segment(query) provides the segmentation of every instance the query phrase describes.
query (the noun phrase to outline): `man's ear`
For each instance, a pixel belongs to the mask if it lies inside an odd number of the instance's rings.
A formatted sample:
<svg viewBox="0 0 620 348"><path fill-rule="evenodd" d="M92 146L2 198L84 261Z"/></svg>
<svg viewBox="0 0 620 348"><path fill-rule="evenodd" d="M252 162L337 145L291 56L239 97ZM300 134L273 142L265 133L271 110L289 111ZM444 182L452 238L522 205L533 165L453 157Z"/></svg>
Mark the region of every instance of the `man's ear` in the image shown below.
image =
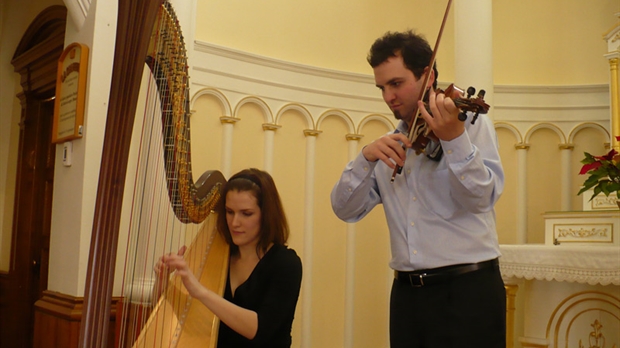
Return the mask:
<svg viewBox="0 0 620 348"><path fill-rule="evenodd" d="M433 84L435 81L435 74L433 69L428 69L430 68L428 67L427 66L424 70L424 74L429 73L429 70L430 70L430 74L427 86L427 88L432 88Z"/></svg>

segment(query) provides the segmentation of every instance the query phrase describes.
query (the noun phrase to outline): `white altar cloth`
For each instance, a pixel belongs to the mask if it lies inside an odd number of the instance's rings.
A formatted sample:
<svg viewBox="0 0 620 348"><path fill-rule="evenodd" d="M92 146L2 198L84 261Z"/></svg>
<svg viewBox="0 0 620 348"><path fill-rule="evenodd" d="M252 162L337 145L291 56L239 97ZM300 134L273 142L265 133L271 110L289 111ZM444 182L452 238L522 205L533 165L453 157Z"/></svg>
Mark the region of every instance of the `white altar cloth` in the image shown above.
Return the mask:
<svg viewBox="0 0 620 348"><path fill-rule="evenodd" d="M620 285L620 248L616 246L559 246L538 244L536 245L501 245L500 269L504 279L517 278L523 278L529 280L535 279L540 280L574 282L593 285Z"/></svg>

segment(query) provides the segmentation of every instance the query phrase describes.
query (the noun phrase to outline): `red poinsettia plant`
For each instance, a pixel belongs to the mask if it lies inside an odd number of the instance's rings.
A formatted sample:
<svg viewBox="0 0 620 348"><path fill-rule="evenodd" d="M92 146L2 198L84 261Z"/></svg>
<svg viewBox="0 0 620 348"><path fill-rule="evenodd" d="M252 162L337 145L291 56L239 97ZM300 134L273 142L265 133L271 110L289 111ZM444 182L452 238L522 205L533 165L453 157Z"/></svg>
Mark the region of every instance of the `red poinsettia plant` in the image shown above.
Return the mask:
<svg viewBox="0 0 620 348"><path fill-rule="evenodd" d="M582 175L588 174L590 175L583 184L581 189L578 193L578 195L593 188L593 194L590 200L602 193L608 196L615 193L618 199L620 199L620 155L615 149L611 149L605 156L594 156L586 152L584 153L586 157L581 162L583 165L579 174ZM616 140L620 141L620 136L615 136Z"/></svg>

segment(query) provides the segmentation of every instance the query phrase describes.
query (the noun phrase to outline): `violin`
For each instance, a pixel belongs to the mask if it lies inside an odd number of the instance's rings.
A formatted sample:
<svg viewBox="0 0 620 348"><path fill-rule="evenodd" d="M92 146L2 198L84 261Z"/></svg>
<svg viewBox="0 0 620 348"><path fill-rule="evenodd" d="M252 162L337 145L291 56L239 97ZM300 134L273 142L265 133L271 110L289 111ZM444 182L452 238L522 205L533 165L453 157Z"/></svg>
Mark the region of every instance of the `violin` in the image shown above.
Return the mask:
<svg viewBox="0 0 620 348"><path fill-rule="evenodd" d="M437 89L435 93L442 93L451 98L460 111L458 116L459 120L463 122L467 120L467 112L471 112L474 114L470 123L474 125L477 119L480 114L486 114L490 107L484 100L485 90L480 90L476 97L471 97L475 94L476 89L470 86L467 90L466 97L460 97L466 94L462 89L451 83L445 90ZM423 118L417 117L409 133L409 139L412 143L412 147L418 155L425 151L430 139L439 141L427 125ZM429 106L425 103L425 107L430 114Z"/></svg>
<svg viewBox="0 0 620 348"><path fill-rule="evenodd" d="M467 118L467 112L474 112L474 116L471 123L474 124L480 114L484 114L489 110L489 105L484 102L485 91L481 89L476 98L471 98L475 93L475 88L471 87L468 88L466 97L460 97L466 94L458 87L452 84L445 91L437 90L437 93L443 93L454 101L455 105L460 109L459 120L464 122ZM438 141L437 137L434 135L424 120L420 115L420 110L416 108L414 111L415 116L410 125L408 131L408 139L412 142L412 147L418 155L423 152L432 160L439 161L443 152L440 145L430 153L426 153L426 149L430 139ZM427 71L431 71L434 64L439 45L447 19L452 0L449 0L444 15L434 49L427 67ZM390 181L393 183L397 174L402 173L402 166L396 165ZM427 89L421 89L417 101L424 101L427 97L426 93ZM428 86L429 79L431 74L426 73L422 86ZM428 104L425 104L425 108L430 112Z"/></svg>

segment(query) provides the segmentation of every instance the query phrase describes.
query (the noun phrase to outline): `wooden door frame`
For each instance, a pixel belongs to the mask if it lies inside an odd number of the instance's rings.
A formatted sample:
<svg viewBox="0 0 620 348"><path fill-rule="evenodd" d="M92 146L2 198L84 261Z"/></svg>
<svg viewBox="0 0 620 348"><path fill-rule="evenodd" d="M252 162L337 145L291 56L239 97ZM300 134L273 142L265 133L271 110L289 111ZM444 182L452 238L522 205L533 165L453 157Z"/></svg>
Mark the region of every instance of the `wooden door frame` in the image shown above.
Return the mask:
<svg viewBox="0 0 620 348"><path fill-rule="evenodd" d="M15 347L27 347L32 345L32 336L34 321L34 303L47 287L47 255L41 256L40 241L43 234L49 235L51 216L51 196L48 203L37 202L39 192L34 192L40 187L40 183L22 181L22 168L29 167L42 166L53 169L55 148L51 142L51 126L49 133L41 127L37 120L31 120L29 116L42 112L49 113L49 104L55 94L57 63L64 46L67 11L64 6L55 5L45 9L34 19L22 37L11 62L15 71L20 74L21 91L17 93L21 105L20 136L18 149L12 236L9 271L0 282L0 292L4 298L0 305L0 340ZM41 144L44 152L35 156L37 149L25 153L26 130L30 138L35 137L37 144ZM33 267L39 267L40 276L34 277ZM46 111L36 110L44 106ZM29 304L29 308L23 308L25 303Z"/></svg>

